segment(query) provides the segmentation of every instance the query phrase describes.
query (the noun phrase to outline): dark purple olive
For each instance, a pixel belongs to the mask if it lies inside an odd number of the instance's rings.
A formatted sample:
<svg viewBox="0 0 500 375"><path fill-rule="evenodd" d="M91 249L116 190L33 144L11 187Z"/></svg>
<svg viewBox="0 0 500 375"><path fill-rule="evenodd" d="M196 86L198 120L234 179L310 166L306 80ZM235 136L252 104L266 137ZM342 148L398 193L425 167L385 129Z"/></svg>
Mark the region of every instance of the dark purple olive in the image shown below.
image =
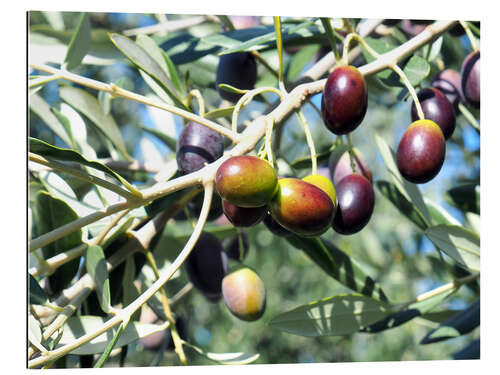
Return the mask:
<svg viewBox="0 0 500 375"><path fill-rule="evenodd" d="M400 172L403 177L410 182L418 184L428 182L438 174L444 162L445 156L445 138L439 126L431 120L419 120L412 123L405 132L398 146L397 153L397 165Z"/></svg>
<svg viewBox="0 0 500 375"><path fill-rule="evenodd" d="M421 104L425 119L435 122L441 129L445 138L446 139L450 138L455 129L455 113L452 105L443 93L435 88L425 88L420 90L417 96ZM412 121L415 121L419 119L415 103L412 103L411 112Z"/></svg>
<svg viewBox="0 0 500 375"><path fill-rule="evenodd" d="M347 235L356 233L363 229L369 221L373 212L375 199L373 189L371 183L363 176L359 174L351 174L342 179L336 188L337 192L338 206L337 211L332 226L335 231L341 234Z"/></svg>
<svg viewBox="0 0 500 375"><path fill-rule="evenodd" d="M207 164L213 162L222 156L224 151L223 144L223 138L219 133L200 124L194 122L190 122L185 126L180 135L177 144L176 157L179 170L183 175L191 173L202 168Z"/></svg>
<svg viewBox="0 0 500 375"><path fill-rule="evenodd" d="M480 51L470 53L465 59L462 65L461 74L461 86L464 97L467 101L469 103L478 109L480 106Z"/></svg>
<svg viewBox="0 0 500 375"><path fill-rule="evenodd" d="M323 120L327 128L335 134L340 135L352 132L362 121L365 115L367 108L367 100L368 96L365 81L363 76L358 69L352 66L342 66L333 70L328 78L323 91L321 106Z"/></svg>
<svg viewBox="0 0 500 375"><path fill-rule="evenodd" d="M227 201L223 200L222 205L224 214L233 225L237 227L248 227L252 226L256 224L262 220L267 211L267 206L255 207L243 207L237 206Z"/></svg>
<svg viewBox="0 0 500 375"><path fill-rule="evenodd" d="M228 257L234 260L241 261L247 256L249 249L249 243L247 234L242 229L237 234L226 242L225 243L225 247L226 253Z"/></svg>
<svg viewBox="0 0 500 375"><path fill-rule="evenodd" d="M221 288L222 281L227 271L227 256L224 251L221 242L212 234L203 232L197 242L184 264L189 278L195 287L202 292L205 297L211 301L215 302L220 299L222 291Z"/></svg>
<svg viewBox="0 0 500 375"><path fill-rule="evenodd" d="M225 54L220 57L216 73L216 88L221 98L233 102L238 101L242 95L237 93L229 92L219 87L220 84L226 84L239 89L248 90L253 89L257 78L257 65L254 56L247 52L236 52L238 53Z"/></svg>
<svg viewBox="0 0 500 375"><path fill-rule="evenodd" d="M463 97L461 90L461 77L459 73L455 70L451 69L447 69L437 74L432 83L433 87L441 91L447 98L453 106L455 113L458 113L458 105Z"/></svg>
<svg viewBox="0 0 500 375"><path fill-rule="evenodd" d="M434 21L426 20L412 20L404 19L406 20L402 20L401 29L402 27L403 31L413 36L420 34L427 26L433 22Z"/></svg>

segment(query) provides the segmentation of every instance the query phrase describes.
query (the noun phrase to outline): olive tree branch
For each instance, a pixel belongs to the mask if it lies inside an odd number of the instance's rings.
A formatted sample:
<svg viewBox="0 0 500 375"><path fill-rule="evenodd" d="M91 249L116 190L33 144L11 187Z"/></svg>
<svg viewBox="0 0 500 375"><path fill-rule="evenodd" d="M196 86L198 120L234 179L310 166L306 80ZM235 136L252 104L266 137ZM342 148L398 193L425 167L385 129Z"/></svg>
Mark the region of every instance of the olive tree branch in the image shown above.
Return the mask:
<svg viewBox="0 0 500 375"><path fill-rule="evenodd" d="M54 360L91 340L124 321L127 320L167 282L183 263L192 250L202 231L207 219L212 197L214 187L213 182L205 183L205 190L203 203L200 215L197 223L189 239L180 253L172 264L168 268L163 275L133 302L126 307L118 314L104 323L98 330L85 334L73 342L51 351L45 355L34 359L28 362L28 367L33 368Z"/></svg>
<svg viewBox="0 0 500 375"><path fill-rule="evenodd" d="M108 84L84 77L45 65L41 65L30 63L31 67L38 70L53 74L58 74L64 79L101 91L109 93L115 97L119 97L135 101L147 105L164 110L182 117L190 121L194 121L222 134L235 142L239 142L239 137L228 129L221 125L185 110L161 101L143 96L122 88L112 83Z"/></svg>
<svg viewBox="0 0 500 375"><path fill-rule="evenodd" d="M234 148L228 151L218 160L193 173L165 182L161 182L141 191L144 199L133 203L129 202L118 203L74 221L32 240L29 245L30 251L46 245L82 227L125 209L138 207L151 201L183 188L213 180L216 170L221 163L230 157L244 154L252 150L257 142L265 135L267 121L272 120L275 124L279 123L295 110L300 108L302 103L309 95L321 92L327 79L323 79L307 83L300 84L292 90L278 106L267 115L256 118L238 137L239 141ZM367 75L373 74L388 68L393 64L406 57L428 43L433 41L456 23L456 21L436 21L419 34L400 46L382 55L377 59L359 68L360 74ZM89 81L96 89L106 91L108 85L69 73L64 73L80 78L85 81Z"/></svg>

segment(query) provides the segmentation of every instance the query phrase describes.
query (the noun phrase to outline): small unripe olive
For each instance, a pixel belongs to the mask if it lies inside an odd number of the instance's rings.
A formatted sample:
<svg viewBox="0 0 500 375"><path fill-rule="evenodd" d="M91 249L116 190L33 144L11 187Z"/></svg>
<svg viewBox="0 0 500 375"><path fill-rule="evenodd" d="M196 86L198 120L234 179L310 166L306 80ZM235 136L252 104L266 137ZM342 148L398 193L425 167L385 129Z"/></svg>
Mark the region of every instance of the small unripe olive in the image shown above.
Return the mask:
<svg viewBox="0 0 500 375"><path fill-rule="evenodd" d="M229 273L225 276L222 282L222 292L225 303L231 313L241 320L250 321L254 321L260 318L264 313L266 305L266 291L262 279L250 268L244 267Z"/></svg>

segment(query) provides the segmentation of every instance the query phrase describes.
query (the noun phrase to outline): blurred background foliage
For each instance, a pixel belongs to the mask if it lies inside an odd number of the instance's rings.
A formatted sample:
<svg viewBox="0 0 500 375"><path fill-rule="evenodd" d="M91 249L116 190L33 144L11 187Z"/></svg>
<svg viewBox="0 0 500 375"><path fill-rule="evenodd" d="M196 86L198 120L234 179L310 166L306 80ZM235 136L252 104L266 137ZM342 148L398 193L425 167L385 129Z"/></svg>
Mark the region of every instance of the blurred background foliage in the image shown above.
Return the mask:
<svg viewBox="0 0 500 375"><path fill-rule="evenodd" d="M323 272L302 252L294 248L285 239L272 235L262 223L247 230L251 249L244 263L257 270L267 288L267 309L262 319L252 323L240 321L231 315L222 300L212 303L194 289L174 307L175 315L185 323L185 340L212 352L237 352L260 353L257 363L288 363L447 359L474 339L479 338L479 328L466 335L428 345L421 345L420 341L437 323L419 317L398 327L375 334L361 333L337 337L300 337L271 328L266 324L276 315L308 302L351 291ZM372 278L381 284L392 302L404 302L452 280L453 275L440 261L434 245L376 189L376 205L370 223L358 234L343 237L331 229L323 236L358 261ZM151 14L89 13L92 32L90 53L74 73L104 82L114 82L127 89L143 95L154 95L135 67L111 44L105 32L121 32L158 23L158 16ZM411 99L397 97L401 89L385 87L373 77L368 77L369 98L368 111L361 125L351 136L353 144L361 150L371 169L375 180L391 180L374 140L376 132L394 149L411 120L410 113ZM175 153L155 136L141 130L141 126L160 131L177 139L183 124L182 119L144 105L118 98L110 101L109 112L119 127L128 152L136 160L161 165L175 158ZM470 227L463 210L452 204L446 193L451 187L470 182L479 184L480 164L479 135L462 116L458 115L456 131L447 143L446 162L438 176L420 188L423 195L441 206L464 226ZM190 38L221 33L220 25L209 21L189 29L154 35L156 43L165 50L191 87L200 90L209 110L220 107L220 99L215 89L215 74L218 58L215 50L192 62L182 62L184 54L175 52ZM29 13L29 54L48 63L61 63L67 46L78 21L79 13L62 12L52 13L33 11ZM310 153L298 120L292 116L285 123L280 154L279 173L303 177L309 169L293 170L287 164ZM430 64L432 70L419 87L427 87L437 72L440 60L448 68L459 70L463 59L471 50L467 36L453 37L447 33L443 37L441 50ZM320 47L329 47L327 38L319 38L296 52L286 48L287 77L292 80L311 66ZM154 248L155 258L173 261L186 238L174 234L190 230L189 222L170 222ZM126 366L147 366L179 363L171 348L161 354L148 350L138 341L127 346ZM302 108L311 127L317 150L328 149L336 137L325 129L318 111L321 95L316 95ZM29 134L58 147L68 147L32 109L29 114ZM468 287L463 289L441 304L437 310L460 310L472 303L479 296ZM86 117L82 117L86 124L88 144L95 150L97 159L111 157L103 139ZM37 94L53 107L59 110L62 101L59 95L61 80L44 84ZM256 118L276 97L266 95L242 110L240 121ZM183 268L177 277L167 284L168 295L172 295L189 281ZM276 78L259 64L257 87L276 84ZM410 38L396 24L397 34L382 37L395 45ZM214 363L186 348L189 364L210 364ZM139 186L151 178L147 173L122 174ZM274 67L278 66L276 50L272 48L262 52L262 56ZM66 367L80 367L79 356L70 355L64 358ZM119 355L111 356L106 366L117 366ZM166 15L169 21L192 17L185 15ZM84 88L93 96L106 103L96 91ZM272 26L271 17L263 17L262 21ZM365 61L361 56L355 63L362 65ZM233 235L235 231L226 231L221 236ZM284 18L284 22L304 21ZM361 20L351 19L354 25Z"/></svg>

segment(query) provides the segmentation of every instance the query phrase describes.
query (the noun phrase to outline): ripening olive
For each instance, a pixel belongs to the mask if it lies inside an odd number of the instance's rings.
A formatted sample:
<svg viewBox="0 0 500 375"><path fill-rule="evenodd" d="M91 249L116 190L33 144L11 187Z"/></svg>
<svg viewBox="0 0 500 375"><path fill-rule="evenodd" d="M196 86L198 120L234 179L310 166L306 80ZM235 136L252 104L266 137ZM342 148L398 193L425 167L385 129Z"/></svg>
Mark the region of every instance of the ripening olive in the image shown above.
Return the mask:
<svg viewBox="0 0 500 375"><path fill-rule="evenodd" d="M455 127L455 113L452 105L442 92L435 88L425 88L420 90L417 96L420 102L425 119L435 122L441 129L445 138L446 139L450 138L454 131ZM415 121L419 119L415 103L412 103L411 112L412 121Z"/></svg>
<svg viewBox="0 0 500 375"><path fill-rule="evenodd" d="M414 183L424 183L429 181L438 174L444 162L445 156L445 138L439 126L431 120L419 120L412 123L405 132L398 146L397 153L397 166L402 176L407 180Z"/></svg>
<svg viewBox="0 0 500 375"><path fill-rule="evenodd" d="M480 51L470 53L464 60L461 69L461 86L464 97L470 104L477 108L480 106Z"/></svg>
<svg viewBox="0 0 500 375"><path fill-rule="evenodd" d="M222 156L224 151L223 144L223 140L221 134L203 125L193 122L189 122L183 129L179 137L177 144L176 157L179 170L183 175L188 174L203 168L206 164L211 163Z"/></svg>
<svg viewBox="0 0 500 375"><path fill-rule="evenodd" d="M283 227L297 234L305 236L316 236L325 232L330 226L334 216L335 210L335 206L328 194L319 188L307 182L294 178L283 178L278 181L278 190L269 205L270 212L273 218Z"/></svg>
<svg viewBox="0 0 500 375"><path fill-rule="evenodd" d="M355 66L342 66L333 70L328 78L324 88L321 104L321 108L323 120L328 129L337 135L346 134L353 131L362 121L365 115L367 108L367 101L368 95L364 77Z"/></svg>
<svg viewBox="0 0 500 375"><path fill-rule="evenodd" d="M242 207L260 207L265 205L271 200L277 189L277 174L271 165L266 161L257 157L244 155L230 158L221 164L216 173L215 183L217 191L222 198L235 205Z"/></svg>
<svg viewBox="0 0 500 375"><path fill-rule="evenodd" d="M231 313L241 320L250 321L254 321L260 318L264 313L266 305L266 291L262 279L250 268L244 267L231 272L225 276L222 282L222 292L225 303Z"/></svg>
<svg viewBox="0 0 500 375"><path fill-rule="evenodd" d="M362 153L356 148L352 148L352 155L347 148L337 147L332 152L329 159L329 169L331 177L335 186L346 176L354 173L361 174L367 178L372 184L372 173L363 157ZM353 170L351 163L351 157L355 168Z"/></svg>
<svg viewBox="0 0 500 375"><path fill-rule="evenodd" d="M374 208L374 192L371 183L363 176L359 174L352 174L343 178L337 186L337 190L338 208L332 226L335 231L341 234L353 234L358 232L366 226L370 219Z"/></svg>
<svg viewBox="0 0 500 375"><path fill-rule="evenodd" d="M222 204L224 214L227 218L234 226L239 227L248 227L252 226L256 224L262 220L267 211L267 206L255 207L241 207L224 200Z"/></svg>

